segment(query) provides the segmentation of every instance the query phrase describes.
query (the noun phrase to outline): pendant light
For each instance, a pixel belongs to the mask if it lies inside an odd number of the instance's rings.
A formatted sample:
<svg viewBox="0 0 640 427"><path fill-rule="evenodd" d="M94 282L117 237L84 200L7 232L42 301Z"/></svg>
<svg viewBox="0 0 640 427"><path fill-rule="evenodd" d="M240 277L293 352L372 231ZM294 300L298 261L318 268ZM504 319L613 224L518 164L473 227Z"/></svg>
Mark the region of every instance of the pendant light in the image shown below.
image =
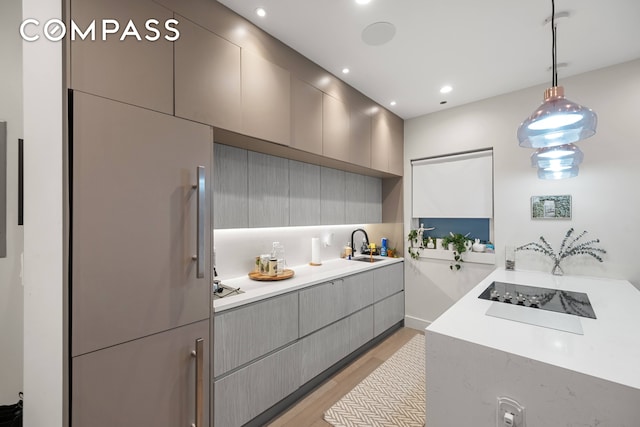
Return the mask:
<svg viewBox="0 0 640 427"><path fill-rule="evenodd" d="M531 165L538 168L538 177L541 179L562 179L574 177L578 175L579 165L582 161L584 156L581 150L575 144L567 144L558 146L545 148L541 148L535 151L531 157Z"/></svg>
<svg viewBox="0 0 640 427"><path fill-rule="evenodd" d="M592 110L569 100L564 97L564 88L557 85L556 27L555 20L555 2L552 0L551 26L552 30L552 87L545 90L544 101L518 128L517 135L520 147L533 148L540 148L564 145L576 142L594 135L596 131L597 121L597 116Z"/></svg>

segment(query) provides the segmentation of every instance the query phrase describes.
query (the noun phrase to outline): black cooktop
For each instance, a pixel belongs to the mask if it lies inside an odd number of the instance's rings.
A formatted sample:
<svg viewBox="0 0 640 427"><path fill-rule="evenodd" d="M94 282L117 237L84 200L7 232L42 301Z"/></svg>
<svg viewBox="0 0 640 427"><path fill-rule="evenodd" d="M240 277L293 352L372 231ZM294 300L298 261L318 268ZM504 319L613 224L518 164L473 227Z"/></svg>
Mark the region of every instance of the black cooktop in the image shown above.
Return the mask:
<svg viewBox="0 0 640 427"><path fill-rule="evenodd" d="M544 288L528 285L515 284L495 281L490 284L482 293L478 298L488 300L510 304L575 315L583 317L596 319L596 316L586 293Z"/></svg>

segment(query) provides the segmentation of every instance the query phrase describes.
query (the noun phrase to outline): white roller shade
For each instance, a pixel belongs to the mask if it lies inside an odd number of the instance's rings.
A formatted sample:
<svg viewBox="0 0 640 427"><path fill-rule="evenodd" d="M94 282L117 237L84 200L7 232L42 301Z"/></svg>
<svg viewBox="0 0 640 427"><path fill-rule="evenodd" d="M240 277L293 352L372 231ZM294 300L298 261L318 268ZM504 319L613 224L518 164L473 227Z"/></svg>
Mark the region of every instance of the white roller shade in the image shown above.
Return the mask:
<svg viewBox="0 0 640 427"><path fill-rule="evenodd" d="M438 218L491 218L493 213L493 172L492 149L474 152L412 161L412 217L417 218L423 217Z"/></svg>

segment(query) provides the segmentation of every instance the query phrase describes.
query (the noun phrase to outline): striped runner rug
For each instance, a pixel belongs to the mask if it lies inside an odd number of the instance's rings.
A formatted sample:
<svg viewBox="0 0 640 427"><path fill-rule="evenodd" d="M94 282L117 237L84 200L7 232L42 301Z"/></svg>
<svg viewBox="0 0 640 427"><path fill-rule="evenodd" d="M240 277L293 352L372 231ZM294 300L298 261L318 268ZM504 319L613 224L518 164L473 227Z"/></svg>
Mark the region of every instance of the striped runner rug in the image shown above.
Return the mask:
<svg viewBox="0 0 640 427"><path fill-rule="evenodd" d="M424 335L420 334L415 336L346 395L324 413L324 420L336 427L422 427L425 423L425 348Z"/></svg>

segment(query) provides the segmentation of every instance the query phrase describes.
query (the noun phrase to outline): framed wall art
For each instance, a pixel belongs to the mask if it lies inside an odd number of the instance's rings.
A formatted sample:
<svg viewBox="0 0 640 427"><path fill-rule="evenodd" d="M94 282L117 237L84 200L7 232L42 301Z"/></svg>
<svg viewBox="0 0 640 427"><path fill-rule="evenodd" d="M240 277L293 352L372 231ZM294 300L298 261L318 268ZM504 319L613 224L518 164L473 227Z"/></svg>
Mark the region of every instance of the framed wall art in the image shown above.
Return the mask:
<svg viewBox="0 0 640 427"><path fill-rule="evenodd" d="M571 195L552 195L548 196L531 196L531 219L571 219L572 215L572 202Z"/></svg>

